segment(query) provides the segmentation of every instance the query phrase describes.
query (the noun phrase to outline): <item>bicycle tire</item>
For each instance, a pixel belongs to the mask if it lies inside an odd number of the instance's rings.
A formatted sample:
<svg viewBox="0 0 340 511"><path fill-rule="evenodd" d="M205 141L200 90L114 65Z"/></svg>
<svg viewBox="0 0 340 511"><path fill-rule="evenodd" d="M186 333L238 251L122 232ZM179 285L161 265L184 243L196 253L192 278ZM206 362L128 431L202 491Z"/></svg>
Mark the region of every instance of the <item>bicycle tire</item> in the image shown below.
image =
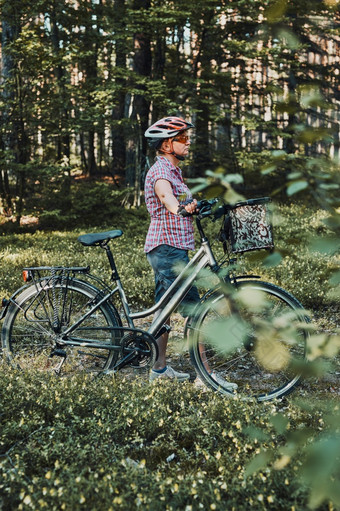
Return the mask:
<svg viewBox="0 0 340 511"><path fill-rule="evenodd" d="M231 302L220 289L211 292L207 299L199 306L189 324L190 343L189 348L191 359L199 376L206 385L227 395L231 395L235 392L228 386L228 381L238 384L237 394L251 396L261 402L281 398L293 391L301 378L301 363L305 363L307 342L309 335L307 326L309 320L301 304L293 295L273 284L252 279L235 281L235 293L232 298L236 300L237 314L232 314Z"/></svg>
<svg viewBox="0 0 340 511"><path fill-rule="evenodd" d="M66 355L62 368L62 373L69 374L77 371L92 372L101 372L112 366L119 356L120 352L104 348L95 348L84 346L71 346L57 343L61 333L56 333L53 327L55 316L56 305L53 306L53 294L58 303L59 324L61 332L71 325L87 311L100 295L100 291L95 287L83 281L70 279L66 282L56 281L53 286L51 280L42 281L28 287L21 292L10 305L6 314L1 333L2 345L8 361L17 367L43 370L54 369ZM112 304L104 303L72 333L72 337L78 335L84 340L84 334L93 341L105 344L119 344L120 332L107 329L100 330L100 326L107 327L117 327L121 326L120 316Z"/></svg>

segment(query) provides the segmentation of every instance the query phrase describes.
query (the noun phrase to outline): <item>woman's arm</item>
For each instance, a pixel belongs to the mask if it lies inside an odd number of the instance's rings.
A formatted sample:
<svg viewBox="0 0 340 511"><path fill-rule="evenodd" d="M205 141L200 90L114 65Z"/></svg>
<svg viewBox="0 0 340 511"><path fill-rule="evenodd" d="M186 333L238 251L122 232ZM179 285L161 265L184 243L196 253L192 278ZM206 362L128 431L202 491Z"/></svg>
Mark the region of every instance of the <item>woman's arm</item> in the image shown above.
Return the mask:
<svg viewBox="0 0 340 511"><path fill-rule="evenodd" d="M169 181L162 179L158 179L155 184L155 192L157 196L161 202L166 208L166 209L172 213L177 214L179 205L179 202L174 195L172 187ZM194 213L196 210L196 204L197 202L195 198L191 203L185 205L185 208L188 213Z"/></svg>

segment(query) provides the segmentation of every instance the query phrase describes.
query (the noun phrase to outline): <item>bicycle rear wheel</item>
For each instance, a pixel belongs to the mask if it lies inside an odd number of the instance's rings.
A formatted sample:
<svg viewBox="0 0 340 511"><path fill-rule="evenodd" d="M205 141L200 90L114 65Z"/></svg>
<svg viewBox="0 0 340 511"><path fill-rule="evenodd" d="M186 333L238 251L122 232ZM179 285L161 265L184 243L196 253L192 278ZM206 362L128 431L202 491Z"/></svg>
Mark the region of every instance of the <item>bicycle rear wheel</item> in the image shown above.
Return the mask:
<svg viewBox="0 0 340 511"><path fill-rule="evenodd" d="M237 393L255 397L259 401L267 401L285 396L291 392L300 380L299 365L306 360L306 345L309 336L307 326L309 321L302 306L296 298L274 284L249 279L235 283L236 291L233 297L237 305L231 306L230 300L220 291L215 291L199 308L190 325L190 356L202 381L214 389L229 395L233 393L227 382L232 382L238 385Z"/></svg>
<svg viewBox="0 0 340 511"><path fill-rule="evenodd" d="M121 323L118 313L111 304L105 303L83 321L79 325L66 340L79 338L83 341L83 345L67 345L62 342L63 331L82 317L93 306L100 295L100 291L86 282L71 279L63 282L59 280L53 284L51 280L41 281L25 289L10 305L6 314L1 334L3 348L9 361L15 363L18 367L44 370L62 368L62 373L72 373L76 371L99 372L108 369L117 359L119 355L119 343L121 332L110 330L109 327L120 327ZM97 348L90 346L95 343L100 343L104 347ZM106 345L117 346L117 350L107 349Z"/></svg>

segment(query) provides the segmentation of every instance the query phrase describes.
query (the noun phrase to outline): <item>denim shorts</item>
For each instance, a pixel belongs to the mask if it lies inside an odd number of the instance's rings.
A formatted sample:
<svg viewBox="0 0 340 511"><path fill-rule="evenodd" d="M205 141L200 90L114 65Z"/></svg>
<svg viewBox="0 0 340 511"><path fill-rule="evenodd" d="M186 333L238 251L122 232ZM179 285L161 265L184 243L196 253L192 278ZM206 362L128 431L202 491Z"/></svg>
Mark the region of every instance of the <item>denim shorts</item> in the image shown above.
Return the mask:
<svg viewBox="0 0 340 511"><path fill-rule="evenodd" d="M182 264L183 267L189 262L188 251L167 245L163 244L157 247L148 253L147 254L147 258L154 271L155 279L155 301L158 302L177 277L178 275L178 269L177 272L175 266ZM189 315L191 307L198 303L200 299L197 289L194 285L189 290L179 306L179 311L184 317Z"/></svg>

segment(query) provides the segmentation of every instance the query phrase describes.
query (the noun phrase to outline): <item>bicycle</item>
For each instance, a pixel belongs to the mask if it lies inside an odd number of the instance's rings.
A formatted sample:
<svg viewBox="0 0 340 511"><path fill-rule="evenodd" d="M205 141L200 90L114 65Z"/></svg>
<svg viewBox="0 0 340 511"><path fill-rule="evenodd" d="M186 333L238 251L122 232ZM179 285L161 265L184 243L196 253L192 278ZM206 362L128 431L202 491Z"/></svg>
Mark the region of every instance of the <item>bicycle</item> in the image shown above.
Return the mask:
<svg viewBox="0 0 340 511"><path fill-rule="evenodd" d="M300 381L300 375L296 368L306 361L309 320L301 304L293 295L273 284L265 282L255 275L236 275L235 261L238 254L251 250L272 249L274 245L267 208L268 197L240 202L234 205L220 204L217 199L200 201L196 224L201 242L200 247L159 302L146 310L131 312L109 243L124 234L119 230L81 235L77 240L86 247L98 246L105 250L111 270L112 284L108 285L102 279L91 274L89 267L26 267L23 272L26 284L15 292L9 300L4 300L3 323L1 335L3 349L7 359L20 367L27 365L47 369L57 359L56 373L60 374L75 370L82 370L96 374L115 373L127 365L137 369L152 367L158 355L156 339L169 328L166 322L200 274L207 267L217 276L218 284L206 292L186 321L184 336L190 339L189 350L191 360L200 378L211 388L227 395L234 394L222 385L227 379L238 384L238 393L252 396L259 401L267 401L288 395ZM223 220L218 240L229 247L221 261L217 261L202 225L202 219ZM147 330L135 327L136 321L153 315L158 309L162 310ZM249 231L249 217L252 225Z"/></svg>

